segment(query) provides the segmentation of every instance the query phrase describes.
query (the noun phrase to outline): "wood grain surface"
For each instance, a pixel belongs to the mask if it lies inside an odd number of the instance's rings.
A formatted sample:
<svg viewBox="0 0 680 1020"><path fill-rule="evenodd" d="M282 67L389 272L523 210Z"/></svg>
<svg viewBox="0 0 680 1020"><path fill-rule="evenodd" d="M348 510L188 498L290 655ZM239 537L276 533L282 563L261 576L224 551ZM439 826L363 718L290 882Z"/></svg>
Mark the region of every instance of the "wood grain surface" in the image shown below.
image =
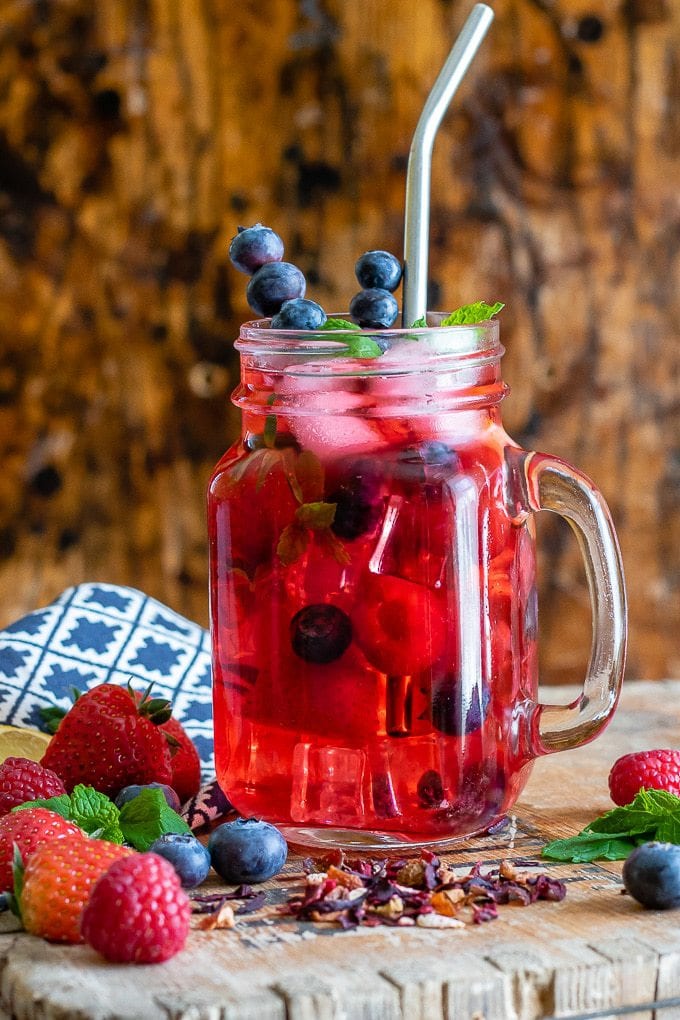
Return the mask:
<svg viewBox="0 0 680 1020"><path fill-rule="evenodd" d="M501 907L496 922L453 930L378 928L344 932L334 926L280 919L255 920L244 916L233 930L191 931L185 950L164 965L138 967L107 964L88 947L51 945L22 933L12 933L12 919L0 914L0 1007L21 1020L138 1020L476 1020L540 1020L589 1017L646 1020L680 1019L680 935L677 912L645 911L621 890L620 863L586 865L547 865L550 874L567 882L568 893L563 902ZM617 715L604 736L588 747L540 760L517 807L517 833L475 838L442 858L464 871L476 861L497 864L501 859L535 858L547 839L571 835L611 806L606 778L614 758L630 750L677 744L680 727L680 681L655 684L627 683ZM298 885L294 879L267 882L269 904L283 901ZM285 869L292 875L300 871L300 858L291 857ZM573 689L558 692L573 697Z"/></svg>
<svg viewBox="0 0 680 1020"><path fill-rule="evenodd" d="M124 0L0 0L0 627L83 579L133 584L205 624L207 611L203 492L210 470L238 428L228 397L238 373L231 344L246 313L244 278L228 265L227 249L237 224L261 220L277 227L309 281L309 293L333 310L345 309L355 289L352 267L359 252L375 246L401 252L404 174L409 143L423 100L470 6L458 0ZM680 349L677 338L680 315L680 5L674 0L496 0L496 22L440 133L434 159L430 305L445 309L479 297L504 300L505 376L513 388L505 410L509 430L522 444L561 455L595 478L611 505L621 538L630 591L630 675L647 678L680 675ZM590 635L588 598L574 541L558 521L543 524L542 661L546 681L575 680L584 670Z"/></svg>

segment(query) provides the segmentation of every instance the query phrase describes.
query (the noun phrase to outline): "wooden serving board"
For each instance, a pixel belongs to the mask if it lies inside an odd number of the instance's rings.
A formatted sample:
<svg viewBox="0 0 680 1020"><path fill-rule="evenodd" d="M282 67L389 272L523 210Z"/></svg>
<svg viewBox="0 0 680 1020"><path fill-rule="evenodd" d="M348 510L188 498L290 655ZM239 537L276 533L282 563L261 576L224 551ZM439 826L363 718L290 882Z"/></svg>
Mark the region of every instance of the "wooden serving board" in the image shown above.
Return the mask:
<svg viewBox="0 0 680 1020"><path fill-rule="evenodd" d="M344 932L333 925L303 924L290 919L242 920L234 930L192 931L186 949L164 965L136 967L107 964L86 946L53 946L26 934L7 931L13 922L5 914L0 942L1 975L0 1000L6 1016L25 1020L61 1018L204 1020L542 1020L565 1017L624 1017L636 1020L678 1020L680 1016L680 912L646 912L621 890L620 864L549 865L549 873L568 882L568 895L562 903L540 902L528 907L500 907L498 921L459 930L375 928ZM572 834L610 805L606 778L613 759L631 750L680 745L680 682L628 683L615 720L605 735L588 747L539 761L516 811L516 828L461 844L460 850L443 858L456 866L538 856L545 840ZM271 900L284 900L296 882L269 882ZM564 688L554 692L553 700L568 700L574 693ZM300 870L300 859L293 857L286 867L291 875Z"/></svg>

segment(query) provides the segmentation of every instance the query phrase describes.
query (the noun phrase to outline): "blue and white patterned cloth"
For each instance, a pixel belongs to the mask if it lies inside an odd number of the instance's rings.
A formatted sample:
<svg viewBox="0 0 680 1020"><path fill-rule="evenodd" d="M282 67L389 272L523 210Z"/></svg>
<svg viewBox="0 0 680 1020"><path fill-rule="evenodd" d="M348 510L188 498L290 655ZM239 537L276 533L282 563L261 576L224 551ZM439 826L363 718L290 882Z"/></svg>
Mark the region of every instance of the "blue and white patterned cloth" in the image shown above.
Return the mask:
<svg viewBox="0 0 680 1020"><path fill-rule="evenodd" d="M55 602L20 619L0 633L0 723L41 729L40 708L55 706L70 708L72 687L84 690L104 682L124 685L131 681L136 690L143 690L153 681L154 695L171 699L174 713L196 745L201 760L203 778L208 782L196 799L195 809L207 822L228 809L227 801L214 786L210 643L208 631L136 589L101 583L85 583L66 590Z"/></svg>

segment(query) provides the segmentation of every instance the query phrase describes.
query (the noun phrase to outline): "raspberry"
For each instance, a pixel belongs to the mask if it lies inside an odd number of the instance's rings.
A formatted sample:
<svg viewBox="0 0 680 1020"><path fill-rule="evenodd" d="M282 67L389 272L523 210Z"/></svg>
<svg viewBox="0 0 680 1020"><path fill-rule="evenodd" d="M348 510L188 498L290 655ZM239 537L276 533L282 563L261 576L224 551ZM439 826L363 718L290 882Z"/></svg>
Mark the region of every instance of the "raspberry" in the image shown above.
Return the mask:
<svg viewBox="0 0 680 1020"><path fill-rule="evenodd" d="M92 892L82 917L81 932L86 941L109 961L120 962L153 963L167 960L183 948L189 930L190 902L172 865L157 854L146 852L115 862L98 881Z"/></svg>
<svg viewBox="0 0 680 1020"><path fill-rule="evenodd" d="M13 886L12 862L13 858L13 844L17 845L25 865L38 848L50 841L68 836L83 838L82 830L74 823L64 819L55 812L44 808L26 808L28 809L9 814L0 819L0 892L11 890Z"/></svg>
<svg viewBox="0 0 680 1020"><path fill-rule="evenodd" d="M611 770L609 777L609 787L612 800L618 805L628 805L641 789L658 789L680 796L680 750L658 749L627 754L617 760Z"/></svg>
<svg viewBox="0 0 680 1020"><path fill-rule="evenodd" d="M33 855L26 866L21 897L21 911L25 930L52 941L72 943L81 942L80 923L84 907L96 882L117 859L135 854L131 849L102 840L81 837L66 836L40 848Z"/></svg>
<svg viewBox="0 0 680 1020"><path fill-rule="evenodd" d="M0 766L0 815L8 814L15 806L37 799L46 799L66 793L65 785L55 772L30 759L19 757L8 757Z"/></svg>

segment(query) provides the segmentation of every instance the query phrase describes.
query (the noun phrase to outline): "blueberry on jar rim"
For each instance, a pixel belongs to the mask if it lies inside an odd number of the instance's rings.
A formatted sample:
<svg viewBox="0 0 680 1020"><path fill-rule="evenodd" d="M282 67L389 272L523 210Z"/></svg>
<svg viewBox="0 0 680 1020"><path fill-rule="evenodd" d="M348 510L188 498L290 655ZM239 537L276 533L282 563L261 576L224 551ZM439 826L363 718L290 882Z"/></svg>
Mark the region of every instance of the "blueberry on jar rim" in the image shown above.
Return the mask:
<svg viewBox="0 0 680 1020"><path fill-rule="evenodd" d="M339 608L331 604L321 603L306 606L294 615L290 624L290 636L292 649L298 657L305 661L320 664L327 664L337 659L345 652L352 640L352 626L349 617Z"/></svg>
<svg viewBox="0 0 680 1020"><path fill-rule="evenodd" d="M280 237L272 229L258 223L248 228L239 227L237 235L232 239L229 250L229 257L235 268L246 275L251 275L265 264L280 262L284 253L284 246Z"/></svg>
<svg viewBox="0 0 680 1020"><path fill-rule="evenodd" d="M360 286L365 289L377 288L391 292L395 291L401 282L403 272L401 264L397 258L389 252L381 250L373 250L363 253L355 264L355 273Z"/></svg>
<svg viewBox="0 0 680 1020"><path fill-rule="evenodd" d="M272 262L264 265L255 272L248 284L246 294L248 303L255 313L264 317L275 315L286 301L304 297L306 286L305 278L300 269L292 264L284 262Z"/></svg>
<svg viewBox="0 0 680 1020"><path fill-rule="evenodd" d="M393 325L398 315L398 308L397 301L388 290L377 288L369 288L361 291L355 295L350 303L350 313L362 328L387 329Z"/></svg>
<svg viewBox="0 0 680 1020"><path fill-rule="evenodd" d="M327 319L326 314L321 306L315 302L304 298L296 298L284 302L279 311L273 317L270 324L272 329L293 330L316 330L322 327Z"/></svg>

